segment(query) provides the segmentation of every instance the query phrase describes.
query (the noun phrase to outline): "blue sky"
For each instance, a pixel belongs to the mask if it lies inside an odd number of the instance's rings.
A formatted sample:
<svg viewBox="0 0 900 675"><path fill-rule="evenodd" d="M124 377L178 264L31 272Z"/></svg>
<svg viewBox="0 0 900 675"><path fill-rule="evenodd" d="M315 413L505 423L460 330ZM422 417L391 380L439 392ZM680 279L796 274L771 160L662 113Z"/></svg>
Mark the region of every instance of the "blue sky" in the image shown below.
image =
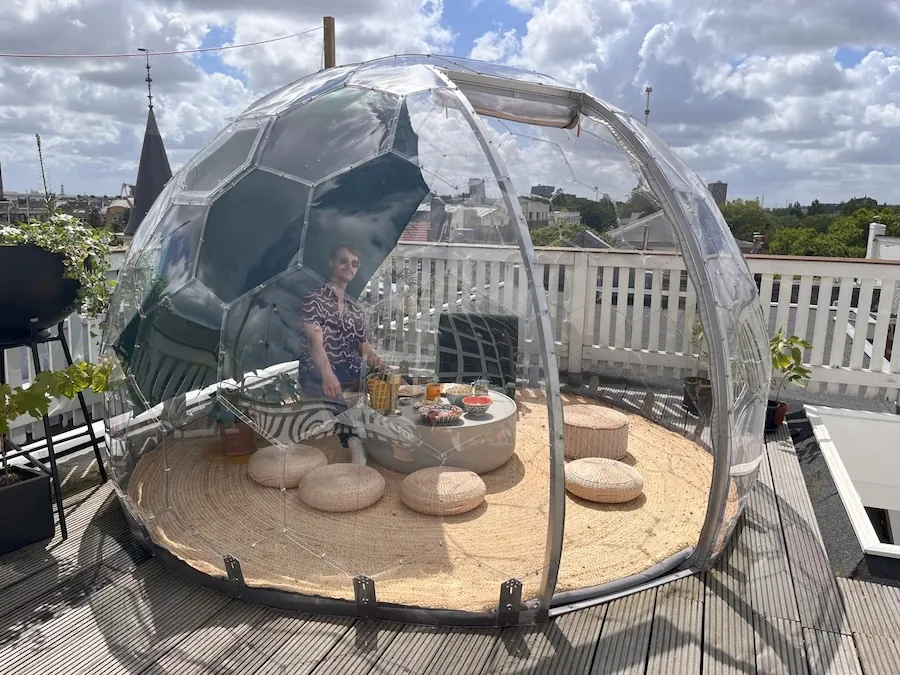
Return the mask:
<svg viewBox="0 0 900 675"><path fill-rule="evenodd" d="M205 72L210 73L219 72L233 77L240 80L246 84L246 79L238 71L223 63L220 52L208 52L193 55L193 59ZM201 48L216 47L232 42L234 37L233 26L215 26L208 32L200 46Z"/></svg>
<svg viewBox="0 0 900 675"><path fill-rule="evenodd" d="M504 32L514 28L520 36L524 33L528 15L509 6L505 0L453 0L444 4L443 23L451 29L457 37L454 46L454 55L465 56L470 52L476 38L488 31Z"/></svg>

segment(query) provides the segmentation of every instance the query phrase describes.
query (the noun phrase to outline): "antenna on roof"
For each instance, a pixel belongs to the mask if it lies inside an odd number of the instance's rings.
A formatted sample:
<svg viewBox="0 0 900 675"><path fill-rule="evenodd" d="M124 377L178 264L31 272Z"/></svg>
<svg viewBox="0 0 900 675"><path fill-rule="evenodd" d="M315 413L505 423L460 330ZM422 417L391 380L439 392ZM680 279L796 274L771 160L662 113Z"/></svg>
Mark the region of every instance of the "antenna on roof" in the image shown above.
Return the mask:
<svg viewBox="0 0 900 675"><path fill-rule="evenodd" d="M151 110L153 109L152 90L152 78L150 74L151 68L149 57L150 50L146 48L138 48L138 51L145 53L146 60L146 64L147 76L144 80L147 82L149 106Z"/></svg>
<svg viewBox="0 0 900 675"><path fill-rule="evenodd" d="M645 126L649 126L650 104L650 99L652 91L653 91L652 86L647 85L645 89L646 98L645 119Z"/></svg>

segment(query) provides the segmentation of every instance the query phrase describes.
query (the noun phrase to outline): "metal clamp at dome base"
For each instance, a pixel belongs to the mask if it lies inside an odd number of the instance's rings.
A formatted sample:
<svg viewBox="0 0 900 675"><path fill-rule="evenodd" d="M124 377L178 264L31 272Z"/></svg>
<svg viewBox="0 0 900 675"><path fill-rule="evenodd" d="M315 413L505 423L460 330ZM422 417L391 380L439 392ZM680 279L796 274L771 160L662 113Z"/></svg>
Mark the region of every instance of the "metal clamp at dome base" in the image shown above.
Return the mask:
<svg viewBox="0 0 900 675"><path fill-rule="evenodd" d="M240 563L238 559L231 555L226 555L224 558L226 572L229 580L236 583L244 584L245 582Z"/></svg>
<svg viewBox="0 0 900 675"><path fill-rule="evenodd" d="M504 627L517 625L520 612L525 609L522 604L522 582L516 579L511 579L502 583L500 589L500 595L497 613L497 623L498 627Z"/></svg>
<svg viewBox="0 0 900 675"><path fill-rule="evenodd" d="M353 579L354 592L357 608L357 615L361 618L365 618L369 616L376 604L375 582L364 575L359 575Z"/></svg>

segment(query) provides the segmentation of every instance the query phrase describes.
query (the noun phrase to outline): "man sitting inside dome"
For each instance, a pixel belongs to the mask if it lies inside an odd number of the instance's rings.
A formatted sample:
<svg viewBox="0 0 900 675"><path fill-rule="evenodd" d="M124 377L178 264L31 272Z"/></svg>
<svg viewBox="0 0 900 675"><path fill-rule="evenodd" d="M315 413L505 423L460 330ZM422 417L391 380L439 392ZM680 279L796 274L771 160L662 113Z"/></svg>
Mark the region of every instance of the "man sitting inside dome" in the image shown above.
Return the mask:
<svg viewBox="0 0 900 675"><path fill-rule="evenodd" d="M342 394L348 391L361 391L364 363L378 371L385 371L387 367L368 342L361 309L346 293L347 286L355 277L360 266L359 255L351 245L341 244L333 249L329 262L330 276L328 281L304 296L301 305L301 353L299 361L299 383L305 395L329 399L340 412L349 408ZM351 431L341 431L341 442L353 452L355 462L362 451L360 439Z"/></svg>

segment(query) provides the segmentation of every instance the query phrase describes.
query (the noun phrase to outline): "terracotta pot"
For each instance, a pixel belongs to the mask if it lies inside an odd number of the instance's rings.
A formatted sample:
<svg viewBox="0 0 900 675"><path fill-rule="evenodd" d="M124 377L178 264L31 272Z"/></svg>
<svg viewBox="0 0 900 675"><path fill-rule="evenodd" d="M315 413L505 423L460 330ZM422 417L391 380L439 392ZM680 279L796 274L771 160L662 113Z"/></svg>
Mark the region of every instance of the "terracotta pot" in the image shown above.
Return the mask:
<svg viewBox="0 0 900 675"><path fill-rule="evenodd" d="M223 443L223 453L227 456L241 456L253 453L256 449L256 440L254 432L248 425L242 422L237 422L230 428L222 428L220 424L218 430Z"/></svg>
<svg viewBox="0 0 900 675"><path fill-rule="evenodd" d="M788 407L786 403L778 401L769 400L767 405L765 425L765 431L770 432L775 431L783 424Z"/></svg>

